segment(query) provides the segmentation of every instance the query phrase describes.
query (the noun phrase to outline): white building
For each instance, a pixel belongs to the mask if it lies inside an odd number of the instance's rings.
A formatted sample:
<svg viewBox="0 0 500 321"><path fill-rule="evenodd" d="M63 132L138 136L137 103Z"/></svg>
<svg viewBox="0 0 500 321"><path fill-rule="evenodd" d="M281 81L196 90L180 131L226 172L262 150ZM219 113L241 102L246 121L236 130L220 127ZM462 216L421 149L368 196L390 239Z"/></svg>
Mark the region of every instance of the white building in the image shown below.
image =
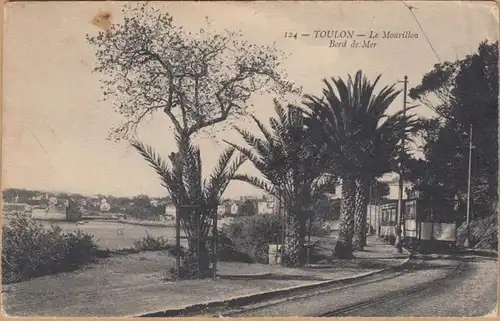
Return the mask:
<svg viewBox="0 0 500 321"><path fill-rule="evenodd" d="M248 199L245 201L238 200L234 200L231 202L230 209L230 214L234 216L242 216L253 215L256 213L257 207L257 201L253 201Z"/></svg>
<svg viewBox="0 0 500 321"><path fill-rule="evenodd" d="M389 188L389 193L386 197L387 199L392 200L396 200L398 199L399 191L399 175L396 173L392 173L392 172L384 175L377 181L388 184ZM404 182L403 185L403 192L402 196L403 200L408 198L407 189L413 187L413 184L409 182Z"/></svg>
<svg viewBox="0 0 500 321"><path fill-rule="evenodd" d="M336 186L335 185L335 189L334 193L326 193L326 195L328 198L329 199L341 199L342 197L342 185L340 184Z"/></svg>
<svg viewBox="0 0 500 321"><path fill-rule="evenodd" d="M258 202L258 214L260 215L273 214L275 211L275 201L264 200Z"/></svg>
<svg viewBox="0 0 500 321"><path fill-rule="evenodd" d="M244 202L240 201L234 201L231 203L230 210L230 214L235 215L236 215L240 214L242 206L243 206Z"/></svg>
<svg viewBox="0 0 500 321"><path fill-rule="evenodd" d="M170 217L176 217L176 206L175 208L174 204L167 204L165 207L165 216Z"/></svg>
<svg viewBox="0 0 500 321"><path fill-rule="evenodd" d="M230 208L228 204L227 203L223 203L223 204L218 205L217 210L217 215L220 216L224 216L224 215L229 213L230 212Z"/></svg>
<svg viewBox="0 0 500 321"><path fill-rule="evenodd" d="M106 199L102 199L100 204L99 207L99 208L101 212L105 212L109 211L111 206L108 204Z"/></svg>
<svg viewBox="0 0 500 321"><path fill-rule="evenodd" d="M378 182L385 183L389 186L389 193L385 199L394 200L398 199L399 187L399 174L392 172L385 174L377 180ZM328 193L327 196L330 199L342 199L342 185L340 184L335 187L335 193ZM404 182L403 187L403 199L406 199L408 196L406 190L413 187L413 184L409 182Z"/></svg>

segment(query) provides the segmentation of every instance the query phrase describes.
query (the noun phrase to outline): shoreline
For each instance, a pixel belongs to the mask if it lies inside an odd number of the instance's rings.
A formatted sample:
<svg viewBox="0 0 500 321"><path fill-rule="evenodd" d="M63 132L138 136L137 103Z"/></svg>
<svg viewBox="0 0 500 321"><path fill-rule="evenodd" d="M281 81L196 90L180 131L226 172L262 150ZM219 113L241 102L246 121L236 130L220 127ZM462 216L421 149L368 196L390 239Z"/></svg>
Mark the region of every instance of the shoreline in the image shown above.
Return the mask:
<svg viewBox="0 0 500 321"><path fill-rule="evenodd" d="M93 221L111 222L124 224L137 225L143 226L158 227L167 227L174 228L176 224L170 223L165 223L154 221L144 221L124 220L118 220L110 219L112 220L104 219L90 219Z"/></svg>
<svg viewBox="0 0 500 321"><path fill-rule="evenodd" d="M147 221L125 220L116 219L94 218L87 218L83 217L79 220L74 221L72 220L56 219L30 218L35 221L52 223L57 224L58 222L69 223L75 223L85 221L92 222L90 221L99 222L107 222L125 224L134 225L154 227L164 227L175 228L175 224L171 223L156 221ZM8 220L13 218L5 217L4 220Z"/></svg>

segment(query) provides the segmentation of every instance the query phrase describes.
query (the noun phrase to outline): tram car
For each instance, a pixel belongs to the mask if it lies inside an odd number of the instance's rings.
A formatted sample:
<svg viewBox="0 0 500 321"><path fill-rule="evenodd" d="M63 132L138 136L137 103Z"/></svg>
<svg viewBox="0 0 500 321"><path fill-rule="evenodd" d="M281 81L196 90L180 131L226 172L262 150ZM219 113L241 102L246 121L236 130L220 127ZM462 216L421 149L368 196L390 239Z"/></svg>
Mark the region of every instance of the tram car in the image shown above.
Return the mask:
<svg viewBox="0 0 500 321"><path fill-rule="evenodd" d="M396 237L397 213L397 202L392 202L381 205L379 224L379 229L378 234L384 241L393 245L395 241Z"/></svg>
<svg viewBox="0 0 500 321"><path fill-rule="evenodd" d="M432 209L427 206L423 200L416 198L403 201L403 210L401 224L401 235L405 246L411 248L424 252L432 251L445 248L453 248L456 244L456 234L457 226L456 222L438 220L434 218L435 216ZM391 202L381 205L379 228L379 236L389 243L394 245L397 232L397 202Z"/></svg>

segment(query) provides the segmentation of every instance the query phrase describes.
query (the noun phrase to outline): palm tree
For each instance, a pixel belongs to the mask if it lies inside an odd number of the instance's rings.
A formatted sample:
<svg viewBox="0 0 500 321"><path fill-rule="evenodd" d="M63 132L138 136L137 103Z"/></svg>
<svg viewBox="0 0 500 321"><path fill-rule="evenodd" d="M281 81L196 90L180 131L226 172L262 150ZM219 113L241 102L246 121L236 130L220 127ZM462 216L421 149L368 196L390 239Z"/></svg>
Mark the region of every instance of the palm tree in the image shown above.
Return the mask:
<svg viewBox="0 0 500 321"><path fill-rule="evenodd" d="M381 75L372 84L359 70L353 80L349 75L346 83L341 79L332 78L332 84L324 79L325 87L322 98L310 95L305 95L305 105L309 108L306 121L311 129L315 129L317 139L322 139L328 147L328 152L335 161L334 167L342 179L342 195L340 224L338 240L334 250L335 255L342 258L352 257L353 243L356 248L360 248L364 246L369 183L377 176L390 170L390 162L397 153L397 146L401 132L408 127L410 116L403 116L402 110L390 116L385 114L389 106L401 92L394 90L394 86L387 86L377 93L373 93Z"/></svg>
<svg viewBox="0 0 500 321"><path fill-rule="evenodd" d="M325 153L308 138L306 130L302 123L302 114L299 108L290 105L288 113L275 101L275 108L278 118L270 118L271 131L267 129L259 120L252 116L264 138L259 138L244 129L236 128L249 147L239 146L229 143L240 151L254 166L264 178L253 177L246 175L236 175L235 179L249 183L282 200L285 209L286 223L286 233L282 263L286 266L298 266L304 263L304 256L303 245L306 234L306 223L311 214L312 202L326 191L334 187L335 180L332 175L324 175L326 159Z"/></svg>
<svg viewBox="0 0 500 321"><path fill-rule="evenodd" d="M361 185L357 192L361 194L362 201L361 206L355 208L355 225L353 239L353 250L363 250L366 244L367 224L367 206L369 202L369 194L370 184L384 174L393 170L399 171L399 166L401 166L409 156L408 146L403 150L399 143L403 134L406 135L406 140L411 141L407 134L414 131L416 125L418 120L414 119L414 115L405 116L402 111L392 115L383 117L379 122L374 133L372 132L371 143L366 145L368 148L360 155L365 157L361 161L364 165Z"/></svg>
<svg viewBox="0 0 500 321"><path fill-rule="evenodd" d="M162 180L162 184L168 191L180 218L181 227L188 238L188 253L181 270L180 278L191 278L207 276L209 271L209 251L207 247L207 240L213 221L217 214L217 207L220 203L222 195L238 169L245 161L244 157L238 156L231 162L236 149L232 147L225 150L221 155L212 175L207 179L202 179L202 166L199 148L192 145L189 139L181 139L178 135L176 138L179 152L170 154L171 167L149 146L139 142L133 142L132 144L156 171Z"/></svg>

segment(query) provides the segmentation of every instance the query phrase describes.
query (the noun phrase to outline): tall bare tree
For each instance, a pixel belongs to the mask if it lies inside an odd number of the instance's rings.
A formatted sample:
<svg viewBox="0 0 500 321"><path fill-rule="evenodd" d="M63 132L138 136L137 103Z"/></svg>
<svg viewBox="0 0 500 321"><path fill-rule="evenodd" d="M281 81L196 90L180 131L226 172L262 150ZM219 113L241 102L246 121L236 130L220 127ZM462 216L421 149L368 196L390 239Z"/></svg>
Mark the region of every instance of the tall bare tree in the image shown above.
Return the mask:
<svg viewBox="0 0 500 321"><path fill-rule="evenodd" d="M87 41L94 47L97 64L94 71L100 74L104 100L113 105L117 113L123 116L124 122L110 131L110 139L131 139L146 116L160 112L167 115L178 142L178 152L171 157L172 167L184 173L169 189L170 194L183 194L183 190L173 191L172 186L203 186L201 172L186 173L192 166L180 166L199 152L193 152L192 137L201 131L213 132L213 126L230 118L245 114L250 97L257 92L268 92L280 97L300 92L288 78L280 65L285 55L273 46L252 44L244 40L239 32L214 30L207 18L206 28L191 32L174 23L173 17L146 3L138 5L126 5L123 10L123 22L111 25L109 29L87 37ZM186 197L178 198L175 204L179 213L184 205L198 205L200 193L187 193ZM150 154L135 140L133 145L150 161ZM193 217L189 215L181 215L181 222L188 230L194 225L185 221ZM189 230L188 236L196 232ZM196 215L202 215L199 210Z"/></svg>
<svg viewBox="0 0 500 321"><path fill-rule="evenodd" d="M135 6L126 6L123 11L124 17L123 23L114 24L106 31L100 31L97 35L87 36L87 40L95 49L97 64L94 71L100 73L104 99L112 104L117 112L125 117L125 122L112 130L111 136L116 139L128 138L133 134L145 116L160 112L166 113L179 136L189 137L203 129L221 122L232 116L244 114L249 100L252 94L261 91L267 91L281 96L301 90L285 79L286 75L280 64L285 55L273 46L256 45L243 40L240 33L226 30L221 32L215 31L207 20L206 29L201 29L195 33L175 24L172 16L146 4Z"/></svg>

